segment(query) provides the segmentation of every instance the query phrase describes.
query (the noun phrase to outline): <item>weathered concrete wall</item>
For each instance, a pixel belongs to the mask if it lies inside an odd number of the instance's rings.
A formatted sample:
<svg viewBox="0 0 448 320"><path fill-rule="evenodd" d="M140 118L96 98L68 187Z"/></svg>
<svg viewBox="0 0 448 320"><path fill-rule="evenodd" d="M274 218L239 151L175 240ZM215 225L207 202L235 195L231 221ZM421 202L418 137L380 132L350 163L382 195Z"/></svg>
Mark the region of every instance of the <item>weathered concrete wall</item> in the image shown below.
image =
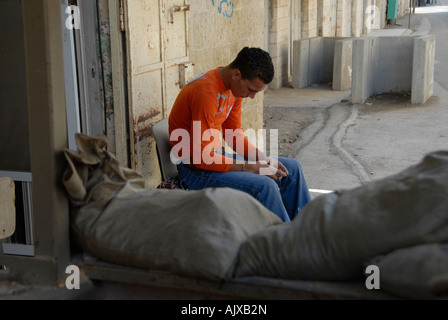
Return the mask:
<svg viewBox="0 0 448 320"><path fill-rule="evenodd" d="M303 24L307 23L311 25L306 26L308 30L318 30L317 34L312 32L302 33L302 38L304 39L318 36L331 37L358 37L369 33L372 28L377 29L385 28L386 22L386 16L387 0L318 0L317 13L317 20L313 19L303 20ZM403 4L400 16L405 13L408 7ZM303 15L307 16L309 12L303 11ZM309 7L311 8L313 2L310 2ZM317 27L313 26L314 23L317 23ZM400 0L404 3L406 1Z"/></svg>
<svg viewBox="0 0 448 320"><path fill-rule="evenodd" d="M384 28L386 21L387 0L298 0L292 4L290 0L267 0L231 1L197 0L190 10L190 53L191 59L195 64L195 72L199 73L214 68L218 64L222 65L231 60L244 45L264 47L265 36L267 36L266 47L272 57L276 72L275 76L269 88L274 90L280 88L291 80L290 76L295 72L288 70L293 63L293 41L318 37L359 37L369 33L372 28L377 29ZM405 14L408 7L406 0L400 0L399 15ZM246 126L260 123L262 116L258 119L248 116ZM246 101L245 104L260 103Z"/></svg>
<svg viewBox="0 0 448 320"><path fill-rule="evenodd" d="M293 47L293 41L309 39L319 37L334 37L338 38L359 37L368 34L375 29L381 29L385 27L387 23L386 17L387 11L387 0L302 0L297 2L301 4L300 39L294 38L290 42ZM406 0L400 0L399 17L408 12L409 4ZM289 59L292 66L291 74L293 79L296 71L294 65L295 58L294 55L295 50L291 50ZM286 76L279 76L277 83L270 88L274 89L278 88L286 83ZM284 67L278 72L285 72L284 63L288 62L288 57L285 57L283 63L277 62ZM294 33L296 26L291 25L292 33ZM275 41L271 41L271 46L275 46ZM284 41L284 33L281 41ZM291 15L295 15L294 11ZM278 82L282 79L282 83Z"/></svg>
<svg viewBox="0 0 448 320"><path fill-rule="evenodd" d="M194 73L198 74L220 66L224 66L232 62L240 50L246 46L264 48L264 24L266 20L265 0L237 1L196 0L191 5L189 16L189 34L190 58L194 65ZM245 99L243 103L243 128L261 129L263 122L263 93L259 93L254 100Z"/></svg>

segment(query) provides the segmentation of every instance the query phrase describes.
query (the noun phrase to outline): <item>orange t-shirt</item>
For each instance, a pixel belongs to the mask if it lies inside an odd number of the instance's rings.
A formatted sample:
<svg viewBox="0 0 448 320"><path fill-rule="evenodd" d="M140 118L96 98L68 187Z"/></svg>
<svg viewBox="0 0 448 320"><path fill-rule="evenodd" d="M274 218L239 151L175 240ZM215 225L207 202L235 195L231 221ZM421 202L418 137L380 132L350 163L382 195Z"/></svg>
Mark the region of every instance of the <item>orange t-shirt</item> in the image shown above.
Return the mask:
<svg viewBox="0 0 448 320"><path fill-rule="evenodd" d="M219 133L221 132L225 141L234 151L247 157L256 148L244 135L241 125L241 106L242 98L235 98L231 91L226 89L217 68L202 74L187 84L180 92L174 104L169 117L169 132L174 154L185 163L189 163L200 169L212 171L225 172L229 171L232 161L213 151L220 149L222 145Z"/></svg>

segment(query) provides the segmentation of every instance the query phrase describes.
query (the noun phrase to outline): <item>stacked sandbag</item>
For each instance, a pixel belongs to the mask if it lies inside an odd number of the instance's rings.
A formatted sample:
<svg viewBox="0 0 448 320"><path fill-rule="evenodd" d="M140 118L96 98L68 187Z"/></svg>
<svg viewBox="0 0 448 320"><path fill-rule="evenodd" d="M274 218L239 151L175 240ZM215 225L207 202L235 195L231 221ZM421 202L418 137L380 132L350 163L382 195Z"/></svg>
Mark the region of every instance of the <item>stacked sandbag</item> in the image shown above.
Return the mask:
<svg viewBox="0 0 448 320"><path fill-rule="evenodd" d="M72 204L71 213L71 225L74 236L81 248L102 260L128 266L165 271L180 275L203 279L217 280L227 278L232 270L239 247L249 236L281 221L278 217L249 195L240 191L224 188L195 191L173 190L147 190L142 177L134 171L120 166L118 162L107 150L107 140L103 137L90 137L78 134L77 139L78 151L66 150L65 154L68 164L63 180Z"/></svg>
<svg viewBox="0 0 448 320"><path fill-rule="evenodd" d="M395 250L431 243L441 244L448 242L448 151L430 153L420 163L397 174L350 190L344 190L321 196L309 203L291 223L271 227L252 236L242 245L234 276L256 275L289 279L342 281L363 278L366 264L375 257L388 254ZM422 266L422 268L434 270L432 266ZM446 259L446 250L439 253ZM404 259L406 255L399 255L399 260ZM384 271L380 269L382 276L386 276Z"/></svg>

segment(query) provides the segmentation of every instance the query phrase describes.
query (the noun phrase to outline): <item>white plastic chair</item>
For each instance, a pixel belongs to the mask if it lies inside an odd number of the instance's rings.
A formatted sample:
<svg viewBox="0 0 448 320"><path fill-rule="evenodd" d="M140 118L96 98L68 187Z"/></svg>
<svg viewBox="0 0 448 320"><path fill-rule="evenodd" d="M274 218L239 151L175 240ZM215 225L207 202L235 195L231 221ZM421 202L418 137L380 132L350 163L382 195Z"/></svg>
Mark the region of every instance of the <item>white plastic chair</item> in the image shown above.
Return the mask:
<svg viewBox="0 0 448 320"><path fill-rule="evenodd" d="M153 125L153 135L156 141L156 147L160 166L162 177L163 182L170 177L176 177L178 174L177 169L177 165L173 164L170 158L170 153L172 146L169 137L168 123L168 119L164 119Z"/></svg>

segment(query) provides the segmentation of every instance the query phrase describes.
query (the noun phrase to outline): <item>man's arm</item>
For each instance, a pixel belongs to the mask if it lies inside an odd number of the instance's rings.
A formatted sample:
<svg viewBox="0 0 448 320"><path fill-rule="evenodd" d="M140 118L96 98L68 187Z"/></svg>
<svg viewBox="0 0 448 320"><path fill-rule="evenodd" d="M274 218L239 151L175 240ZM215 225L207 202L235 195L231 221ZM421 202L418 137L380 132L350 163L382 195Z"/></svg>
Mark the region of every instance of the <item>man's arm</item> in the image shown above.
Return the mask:
<svg viewBox="0 0 448 320"><path fill-rule="evenodd" d="M241 99L235 105L229 116L223 125L223 137L227 144L237 153L244 156L248 161L244 164L233 163L228 171L242 171L265 175L277 181L278 180L288 175L288 171L281 162L269 157L250 142L244 133L241 127Z"/></svg>

